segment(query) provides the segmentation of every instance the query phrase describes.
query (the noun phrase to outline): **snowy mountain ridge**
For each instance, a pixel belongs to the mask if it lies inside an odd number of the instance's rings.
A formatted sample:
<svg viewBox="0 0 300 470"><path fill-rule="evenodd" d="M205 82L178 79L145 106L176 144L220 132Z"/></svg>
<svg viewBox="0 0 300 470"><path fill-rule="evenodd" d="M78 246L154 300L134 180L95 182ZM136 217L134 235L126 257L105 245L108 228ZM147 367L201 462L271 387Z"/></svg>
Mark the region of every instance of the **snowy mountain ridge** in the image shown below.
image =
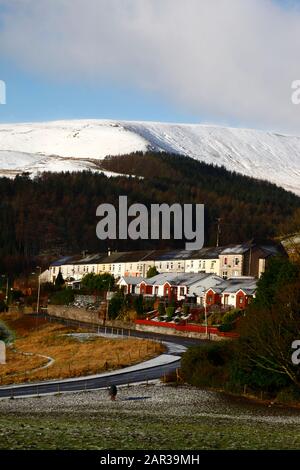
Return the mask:
<svg viewBox="0 0 300 470"><path fill-rule="evenodd" d="M265 179L300 195L300 137L248 129L230 128L196 124L173 124L153 122L140 122L101 120L71 120L39 123L0 124L0 175L13 176L24 171L34 174L44 171L78 171L86 169L99 170L99 162L108 155L128 154L134 151L145 151L150 148L156 151L164 151L183 154L204 162L223 166L227 169L260 179Z"/></svg>

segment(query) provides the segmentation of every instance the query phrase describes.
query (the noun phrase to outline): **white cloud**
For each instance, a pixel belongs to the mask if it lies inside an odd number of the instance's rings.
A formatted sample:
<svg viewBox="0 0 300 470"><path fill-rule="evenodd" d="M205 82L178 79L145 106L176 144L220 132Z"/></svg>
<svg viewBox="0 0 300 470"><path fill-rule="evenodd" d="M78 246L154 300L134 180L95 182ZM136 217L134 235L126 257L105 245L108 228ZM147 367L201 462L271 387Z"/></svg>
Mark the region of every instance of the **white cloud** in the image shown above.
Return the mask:
<svg viewBox="0 0 300 470"><path fill-rule="evenodd" d="M128 84L159 93L184 110L205 115L211 121L232 121L248 126L280 129L300 134L300 106L293 105L291 99L291 83L300 77L300 10L295 6L283 6L273 0L0 0L0 5L4 6L1 20L0 43L0 54L8 56L19 64L34 72L59 80L104 82L108 80Z"/></svg>

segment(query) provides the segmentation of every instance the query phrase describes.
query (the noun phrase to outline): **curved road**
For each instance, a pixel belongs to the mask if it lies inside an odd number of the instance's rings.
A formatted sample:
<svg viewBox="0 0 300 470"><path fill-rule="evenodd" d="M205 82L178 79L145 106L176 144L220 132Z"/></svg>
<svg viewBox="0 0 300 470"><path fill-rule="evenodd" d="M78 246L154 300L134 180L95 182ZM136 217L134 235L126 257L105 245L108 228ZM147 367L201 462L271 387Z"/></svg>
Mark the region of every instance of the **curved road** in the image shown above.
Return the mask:
<svg viewBox="0 0 300 470"><path fill-rule="evenodd" d="M35 384L22 385L16 386L0 387L0 398L27 396L76 391L80 391L105 388L113 384L117 385L121 385L150 380L157 379L175 370L180 366L180 358L169 364L161 365L133 371L115 373L108 376L86 377L70 380L58 380ZM108 327L99 327L94 324L83 323L73 320L69 320L43 315L44 318L50 321L60 322L69 326L82 326L87 327L93 331L110 334L120 334L133 337L146 338L161 342L172 343L186 347L199 344L205 344L205 340L169 335L164 335L133 330L120 329ZM179 353L174 353L177 357Z"/></svg>

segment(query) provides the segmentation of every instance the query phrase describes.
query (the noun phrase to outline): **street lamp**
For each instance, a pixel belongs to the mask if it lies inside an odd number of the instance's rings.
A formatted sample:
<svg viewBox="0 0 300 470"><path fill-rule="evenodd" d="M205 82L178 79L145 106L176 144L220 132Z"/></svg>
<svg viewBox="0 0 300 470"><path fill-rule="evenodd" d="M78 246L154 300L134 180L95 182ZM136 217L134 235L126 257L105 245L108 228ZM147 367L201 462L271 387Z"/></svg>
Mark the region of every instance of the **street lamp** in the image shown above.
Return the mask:
<svg viewBox="0 0 300 470"><path fill-rule="evenodd" d="M207 311L206 294L205 289L203 289L204 297L204 307L205 321L206 335L207 339L209 335L208 334L208 324Z"/></svg>
<svg viewBox="0 0 300 470"><path fill-rule="evenodd" d="M35 268L39 270L38 277L38 290L37 299L36 314L40 313L39 312L40 302L40 297L41 281L41 268L42 267L38 266ZM35 274L34 272L33 274Z"/></svg>
<svg viewBox="0 0 300 470"><path fill-rule="evenodd" d="M39 313L40 301L40 296L41 280L41 267L39 266L37 266L37 269L39 269L38 282L38 289L37 304L37 308L36 312L37 314Z"/></svg>

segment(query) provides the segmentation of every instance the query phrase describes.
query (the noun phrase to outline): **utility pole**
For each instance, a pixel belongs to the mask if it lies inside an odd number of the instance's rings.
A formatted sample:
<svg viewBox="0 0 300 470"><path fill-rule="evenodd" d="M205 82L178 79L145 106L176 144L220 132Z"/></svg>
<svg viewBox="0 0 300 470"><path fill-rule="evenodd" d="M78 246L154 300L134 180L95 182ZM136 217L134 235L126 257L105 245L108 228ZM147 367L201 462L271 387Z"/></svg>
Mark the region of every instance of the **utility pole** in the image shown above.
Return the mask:
<svg viewBox="0 0 300 470"><path fill-rule="evenodd" d="M109 302L111 282L109 280L108 292L107 290L106 297L106 308L104 321L103 326L105 326L106 322L106 321L108 318L109 306Z"/></svg>
<svg viewBox="0 0 300 470"><path fill-rule="evenodd" d="M206 295L204 292L204 305L205 321L206 336L208 339L208 326L207 309L206 299Z"/></svg>
<svg viewBox="0 0 300 470"><path fill-rule="evenodd" d="M37 266L37 269L39 269L38 280L38 289L37 302L36 313L39 314L40 300L40 295L41 281L40 276L41 278L41 267Z"/></svg>
<svg viewBox="0 0 300 470"><path fill-rule="evenodd" d="M217 232L216 247L219 247L219 241L221 230L220 225L221 227L221 221L222 219L220 218L215 219L217 220Z"/></svg>

